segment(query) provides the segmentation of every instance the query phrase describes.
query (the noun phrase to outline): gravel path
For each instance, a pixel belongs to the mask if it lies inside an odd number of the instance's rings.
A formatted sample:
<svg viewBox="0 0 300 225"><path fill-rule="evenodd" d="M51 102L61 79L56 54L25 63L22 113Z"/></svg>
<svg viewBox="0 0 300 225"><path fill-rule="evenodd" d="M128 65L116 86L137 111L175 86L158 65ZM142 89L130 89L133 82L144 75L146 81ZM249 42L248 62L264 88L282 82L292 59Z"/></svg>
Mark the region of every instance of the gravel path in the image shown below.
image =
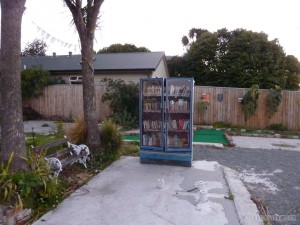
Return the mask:
<svg viewBox="0 0 300 225"><path fill-rule="evenodd" d="M200 160L217 161L221 164L236 170L240 173L240 177L248 188L252 196L263 198L268 206L270 215L297 215L297 221L272 222L275 224L300 225L300 151L293 151L274 149L253 149L236 147L232 148L216 149L211 147L199 146L194 146L194 160Z"/></svg>

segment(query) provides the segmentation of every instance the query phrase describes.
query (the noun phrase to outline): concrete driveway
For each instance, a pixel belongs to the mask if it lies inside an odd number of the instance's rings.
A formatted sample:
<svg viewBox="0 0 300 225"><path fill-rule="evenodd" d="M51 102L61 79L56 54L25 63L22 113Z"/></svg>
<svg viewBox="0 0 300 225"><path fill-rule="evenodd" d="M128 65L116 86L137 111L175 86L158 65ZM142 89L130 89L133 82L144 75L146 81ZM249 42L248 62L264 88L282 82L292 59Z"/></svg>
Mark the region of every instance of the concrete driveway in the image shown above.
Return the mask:
<svg viewBox="0 0 300 225"><path fill-rule="evenodd" d="M144 164L140 164L138 157L125 157L114 163L94 178L86 185L82 187L65 200L55 209L49 212L33 224L36 225L54 225L58 224L71 225L118 225L122 224L135 225L215 225L263 224L261 222L254 220L258 217L257 210L246 193L246 189L229 174L230 182L238 191L234 195L235 201L223 197L228 195L229 189L225 180L222 167L216 162L198 161L194 162L192 167L165 166L161 165ZM208 199L201 202L202 197L199 195L199 191L195 190L195 183L202 180L208 193ZM242 219L246 223L239 223ZM162 185L160 180L165 180ZM237 208L236 201L239 203ZM246 222L245 219L251 218Z"/></svg>
<svg viewBox="0 0 300 225"><path fill-rule="evenodd" d="M236 136L232 136L233 141L236 147L246 148L257 149L274 149L283 150L300 151L300 139L296 139L278 138L272 138L254 137Z"/></svg>

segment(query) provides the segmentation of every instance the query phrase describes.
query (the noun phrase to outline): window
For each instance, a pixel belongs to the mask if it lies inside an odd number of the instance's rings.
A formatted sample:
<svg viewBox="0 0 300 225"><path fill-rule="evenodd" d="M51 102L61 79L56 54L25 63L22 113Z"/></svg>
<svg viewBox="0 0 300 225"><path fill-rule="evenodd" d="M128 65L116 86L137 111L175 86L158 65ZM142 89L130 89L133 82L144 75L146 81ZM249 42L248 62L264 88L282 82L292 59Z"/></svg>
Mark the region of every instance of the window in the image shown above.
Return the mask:
<svg viewBox="0 0 300 225"><path fill-rule="evenodd" d="M82 76L70 76L69 79L69 83L72 84L82 84Z"/></svg>

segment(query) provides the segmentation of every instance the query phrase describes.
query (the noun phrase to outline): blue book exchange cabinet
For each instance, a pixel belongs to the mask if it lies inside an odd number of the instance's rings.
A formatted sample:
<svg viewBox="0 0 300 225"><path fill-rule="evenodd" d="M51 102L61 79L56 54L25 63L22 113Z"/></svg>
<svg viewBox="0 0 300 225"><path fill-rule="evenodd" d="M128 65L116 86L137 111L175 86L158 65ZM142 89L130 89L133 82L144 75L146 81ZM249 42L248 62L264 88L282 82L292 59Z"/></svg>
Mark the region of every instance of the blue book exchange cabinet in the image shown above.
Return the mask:
<svg viewBox="0 0 300 225"><path fill-rule="evenodd" d="M192 149L193 127L193 106L194 80L191 78L149 78L149 79L140 79L139 108L140 145L140 163L146 163L167 164L185 166L191 166L193 150Z"/></svg>

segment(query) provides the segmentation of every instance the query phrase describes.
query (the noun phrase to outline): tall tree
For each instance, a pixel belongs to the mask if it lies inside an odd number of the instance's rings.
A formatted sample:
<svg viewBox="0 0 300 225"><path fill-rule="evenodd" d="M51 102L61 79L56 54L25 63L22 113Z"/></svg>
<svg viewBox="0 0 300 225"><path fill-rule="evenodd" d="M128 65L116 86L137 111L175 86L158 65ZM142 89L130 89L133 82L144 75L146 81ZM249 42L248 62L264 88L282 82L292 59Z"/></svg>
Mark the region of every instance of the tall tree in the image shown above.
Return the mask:
<svg viewBox="0 0 300 225"><path fill-rule="evenodd" d="M221 29L213 33L203 30L192 29L189 33L188 49L185 56L187 63L186 76L193 76L197 85L227 86L236 87L249 87L257 83L262 88L271 88L276 85L282 88L297 89L298 85L297 76L293 65L297 65L296 61L290 58L287 58L283 49L280 45L277 39L269 41L268 35L262 32L260 33L249 31L242 29L238 29L231 31L225 29Z"/></svg>
<svg viewBox="0 0 300 225"><path fill-rule="evenodd" d="M20 58L21 46L21 26L23 13L25 9L25 4L26 0L2 0L1 3L1 73L0 78L1 96L0 100L1 112L0 120L1 128L1 154L0 161L7 161L13 151L15 156L11 166L15 169L22 169L26 166L25 161L18 156L26 156L25 140L22 113L21 82L21 62Z"/></svg>
<svg viewBox="0 0 300 225"><path fill-rule="evenodd" d="M186 57L174 56L170 57L167 57L167 64L169 73L171 77L178 77L185 76L186 74L186 66L187 64Z"/></svg>
<svg viewBox="0 0 300 225"><path fill-rule="evenodd" d="M131 44L113 44L109 46L99 50L97 53L117 53L134 52L150 52L150 50L144 47L136 47L135 45Z"/></svg>
<svg viewBox="0 0 300 225"><path fill-rule="evenodd" d="M23 51L22 51L21 55L24 56L44 56L46 55L47 45L44 41L39 39L35 39L33 42L29 43L27 43L27 45Z"/></svg>
<svg viewBox="0 0 300 225"><path fill-rule="evenodd" d="M87 128L87 143L93 152L100 148L100 134L97 121L96 112L95 90L94 83L94 73L93 62L94 52L93 45L95 34L95 30L97 26L98 17L100 8L104 0L87 0L87 5L83 6L81 0L64 0L72 14L74 23L78 32L81 45L82 68L83 82L83 92L84 116Z"/></svg>
<svg viewBox="0 0 300 225"><path fill-rule="evenodd" d="M286 58L286 62L287 76L285 89L295 90L299 90L300 88L300 63L296 57L291 55L288 55Z"/></svg>

